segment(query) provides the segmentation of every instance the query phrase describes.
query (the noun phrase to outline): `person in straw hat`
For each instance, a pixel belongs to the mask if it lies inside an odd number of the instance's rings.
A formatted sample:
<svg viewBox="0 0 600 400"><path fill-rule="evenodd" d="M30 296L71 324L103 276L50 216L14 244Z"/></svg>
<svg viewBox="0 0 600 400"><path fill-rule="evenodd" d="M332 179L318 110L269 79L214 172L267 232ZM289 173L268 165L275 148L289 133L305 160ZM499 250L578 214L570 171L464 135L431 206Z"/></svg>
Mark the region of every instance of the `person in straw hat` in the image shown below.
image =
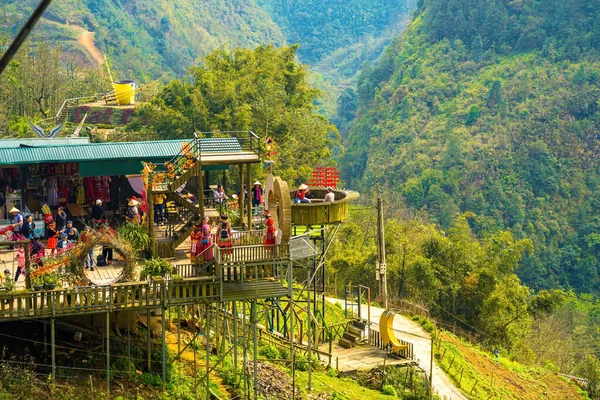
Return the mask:
<svg viewBox="0 0 600 400"><path fill-rule="evenodd" d="M254 181L253 187L251 191L252 197L252 201L253 215L259 215L260 213L260 207L262 203L263 196L263 192L262 185L260 181L256 181L255 183Z"/></svg>
<svg viewBox="0 0 600 400"><path fill-rule="evenodd" d="M310 199L308 197L309 193L307 184L302 183L304 184L301 184L296 192L295 197L295 202L299 204L302 203L311 203Z"/></svg>
<svg viewBox="0 0 600 400"><path fill-rule="evenodd" d="M141 223L141 218L138 206L140 204L139 203L135 197L134 195L129 201L128 203L128 207L126 215L126 221L132 223Z"/></svg>
<svg viewBox="0 0 600 400"><path fill-rule="evenodd" d="M23 234L22 236L21 231L24 221L23 217L19 209L13 206L9 212L12 216L12 226L13 234L12 238L16 241L24 239Z"/></svg>

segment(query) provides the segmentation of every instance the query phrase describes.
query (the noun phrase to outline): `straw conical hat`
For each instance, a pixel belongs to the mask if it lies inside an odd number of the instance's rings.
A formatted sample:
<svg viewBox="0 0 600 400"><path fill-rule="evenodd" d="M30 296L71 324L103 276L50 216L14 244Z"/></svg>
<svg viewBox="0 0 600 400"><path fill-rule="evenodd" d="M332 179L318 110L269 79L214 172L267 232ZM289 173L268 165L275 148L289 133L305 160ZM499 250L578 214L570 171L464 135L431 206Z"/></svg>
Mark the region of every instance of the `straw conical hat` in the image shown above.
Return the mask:
<svg viewBox="0 0 600 400"><path fill-rule="evenodd" d="M262 186L262 185L260 181L256 181L256 183L255 181L253 185L258 185Z"/></svg>
<svg viewBox="0 0 600 400"><path fill-rule="evenodd" d="M303 183L303 185L302 183L299 187L299 190L304 190L308 189L308 186L307 185Z"/></svg>
<svg viewBox="0 0 600 400"><path fill-rule="evenodd" d="M13 208L8 212L11 213L18 213L21 211L15 207L11 207Z"/></svg>
<svg viewBox="0 0 600 400"><path fill-rule="evenodd" d="M128 206L135 206L139 204L139 202L135 200L131 199L133 200L131 200L128 202Z"/></svg>

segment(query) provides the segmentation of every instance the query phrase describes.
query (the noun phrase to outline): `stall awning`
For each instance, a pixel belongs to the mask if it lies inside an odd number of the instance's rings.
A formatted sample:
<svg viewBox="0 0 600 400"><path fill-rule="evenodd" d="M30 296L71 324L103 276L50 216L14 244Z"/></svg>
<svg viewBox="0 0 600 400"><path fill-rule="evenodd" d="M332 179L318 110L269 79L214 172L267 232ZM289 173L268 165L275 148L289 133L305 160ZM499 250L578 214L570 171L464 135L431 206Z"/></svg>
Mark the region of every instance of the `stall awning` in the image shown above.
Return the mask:
<svg viewBox="0 0 600 400"><path fill-rule="evenodd" d="M190 142L187 140L162 140L158 141L124 142L92 143L65 145L47 145L41 146L22 143L18 147L8 148L0 148L0 166L49 163L56 162L76 162L81 163L114 161L123 162L159 161L163 162L170 159L178 154L184 144ZM212 159L222 159L222 162L210 163L214 165L218 164L227 165L231 157L238 153L244 153L240 144L236 138L200 138L202 156L208 156Z"/></svg>

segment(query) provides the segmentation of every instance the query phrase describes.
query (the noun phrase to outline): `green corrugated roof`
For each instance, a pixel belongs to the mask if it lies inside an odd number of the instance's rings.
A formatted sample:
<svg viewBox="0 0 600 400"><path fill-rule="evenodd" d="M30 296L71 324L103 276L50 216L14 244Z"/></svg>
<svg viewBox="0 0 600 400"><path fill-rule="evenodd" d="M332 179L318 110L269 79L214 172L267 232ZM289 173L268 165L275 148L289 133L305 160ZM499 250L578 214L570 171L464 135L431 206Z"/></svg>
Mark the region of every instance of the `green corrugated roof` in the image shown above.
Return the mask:
<svg viewBox="0 0 600 400"><path fill-rule="evenodd" d="M35 164L53 162L79 162L119 160L126 159L130 160L169 159L179 153L184 143L190 140L162 140L160 141L125 142L92 143L68 146L22 146L14 148L0 148L0 165ZM201 138L201 153L205 154L242 152L242 148L237 138Z"/></svg>
<svg viewBox="0 0 600 400"><path fill-rule="evenodd" d="M89 144L90 142L89 137L76 137L72 138L26 138L4 139L0 139L0 149L13 148L21 147L21 145L32 146L38 147L41 146L53 146L78 145Z"/></svg>

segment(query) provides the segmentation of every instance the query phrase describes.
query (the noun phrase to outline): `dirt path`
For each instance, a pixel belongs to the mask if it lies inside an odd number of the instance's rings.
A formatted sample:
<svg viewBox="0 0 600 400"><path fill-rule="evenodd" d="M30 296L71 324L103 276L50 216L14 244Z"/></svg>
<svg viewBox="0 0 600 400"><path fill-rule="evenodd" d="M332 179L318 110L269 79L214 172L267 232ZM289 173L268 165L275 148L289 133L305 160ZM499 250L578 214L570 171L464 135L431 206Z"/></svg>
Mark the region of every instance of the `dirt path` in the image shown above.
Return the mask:
<svg viewBox="0 0 600 400"><path fill-rule="evenodd" d="M419 324L398 314L394 319L394 329L401 332L396 332L396 338L413 343L414 347L414 355L420 367L427 371L430 369L430 363L431 345L430 334L423 329ZM444 400L468 400L445 374L434 362L433 367L433 387L435 392ZM382 308L371 306L370 313L370 320L373 325L378 326L380 317L385 310ZM344 304L342 299L326 298L330 303L339 303L343 308ZM363 305L361 309L361 314L367 316L367 306Z"/></svg>
<svg viewBox="0 0 600 400"><path fill-rule="evenodd" d="M78 43L83 46L98 64L100 65L104 63L104 58L102 54L99 50L94 43L94 33L87 31L81 27L81 32L78 38Z"/></svg>

